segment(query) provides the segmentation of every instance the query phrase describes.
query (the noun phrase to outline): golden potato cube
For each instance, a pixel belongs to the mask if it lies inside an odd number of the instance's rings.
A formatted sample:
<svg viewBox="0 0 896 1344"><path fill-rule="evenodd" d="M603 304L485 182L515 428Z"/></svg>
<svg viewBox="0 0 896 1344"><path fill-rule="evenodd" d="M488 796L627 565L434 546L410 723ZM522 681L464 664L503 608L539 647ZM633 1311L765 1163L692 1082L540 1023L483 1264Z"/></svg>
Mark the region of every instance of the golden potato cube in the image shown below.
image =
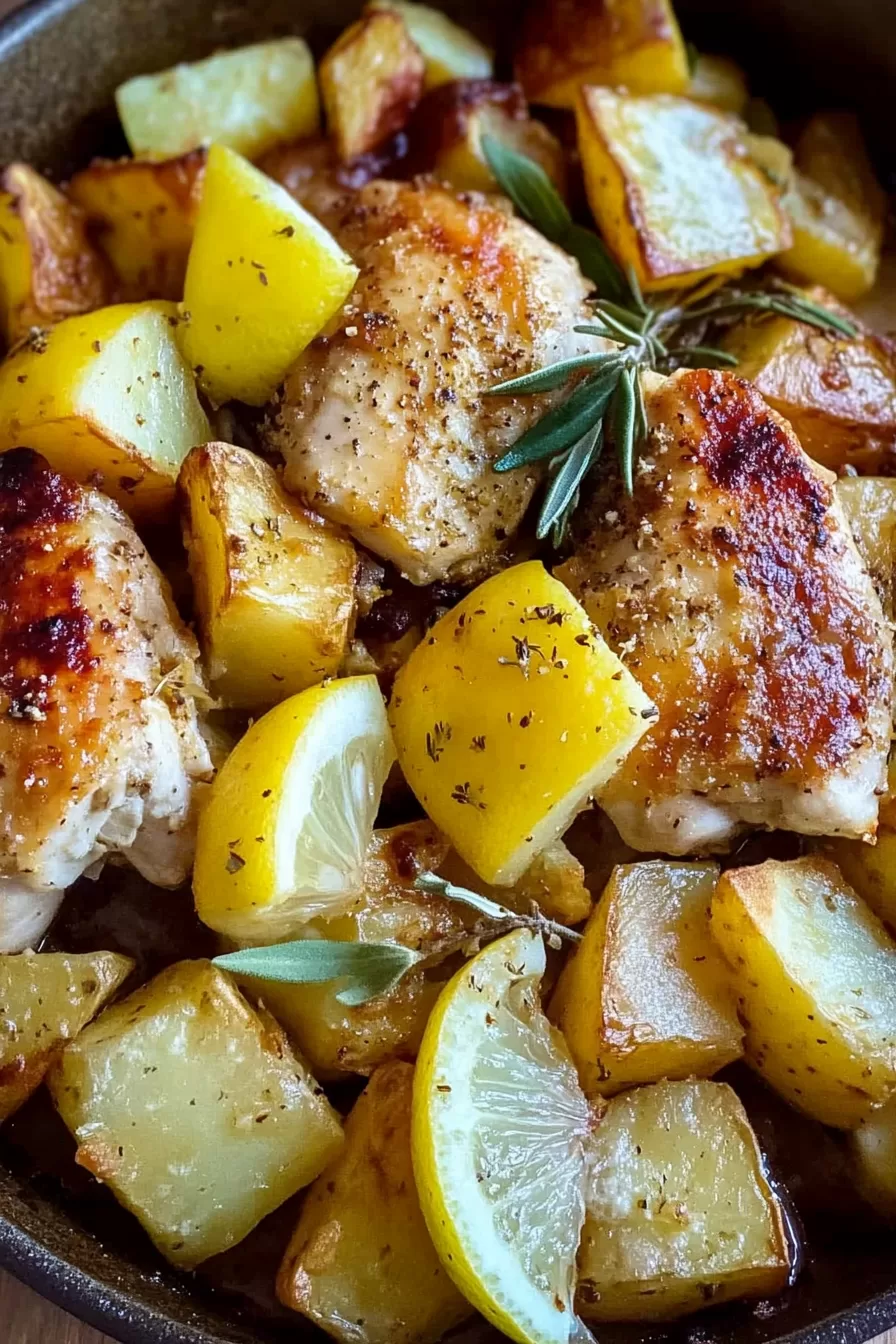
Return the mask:
<svg viewBox="0 0 896 1344"><path fill-rule="evenodd" d="M284 490L274 469L253 453L225 443L211 443L192 451L180 470L179 487L184 534L204 656L215 694L231 706L254 709L267 707L337 672L347 649L354 610L354 578L358 560L352 542L307 511Z"/></svg>
<svg viewBox="0 0 896 1344"><path fill-rule="evenodd" d="M565 1036L585 1091L590 1095L612 1095L624 1087L661 1080L710 1076L743 1054L743 1031L738 1021L728 968L709 936L709 905L719 871L717 864L656 860L617 867L585 930L584 939L565 964L551 1002L549 1015Z"/></svg>
<svg viewBox="0 0 896 1344"><path fill-rule="evenodd" d="M656 712L639 685L601 638L567 588L535 561L510 567L482 583L433 626L425 640L415 648L395 679L389 712L399 764L423 808L480 878L499 887L513 886L537 856L562 834L585 801L599 790L650 725Z"/></svg>
<svg viewBox="0 0 896 1344"><path fill-rule="evenodd" d="M107 952L75 954L25 952L17 955L0 955L0 1123L14 1113L37 1088L53 1062L68 1042L73 1040L125 980L134 964L130 958Z"/></svg>
<svg viewBox="0 0 896 1344"><path fill-rule="evenodd" d="M248 993L259 995L289 1034L318 1077L332 1078L349 1073L368 1074L377 1066L393 1058L415 1058L427 1019L445 981L428 970L409 971L393 991L354 1008L340 1002L332 984L304 985L246 979L241 982ZM449 845L430 821L421 821L375 832L365 858L362 888L354 909L345 916L315 923L316 932L327 938L363 942L396 942L424 953L434 961L458 948L477 915L463 905L414 890L413 881L421 871L441 869Z"/></svg>
<svg viewBox="0 0 896 1344"><path fill-rule="evenodd" d="M424 57L412 38L401 14L391 8L370 11L344 31L322 59L320 70L321 95L326 115L328 131L342 160L350 160L366 153L404 127L411 112L419 101L424 87Z"/></svg>
<svg viewBox="0 0 896 1344"><path fill-rule="evenodd" d="M278 1276L276 1293L285 1306L304 1314L343 1344L436 1344L446 1332L472 1314L472 1308L454 1286L436 1255L419 1206L411 1160L411 1111L413 1066L397 1061L377 1069L346 1120L344 1149L309 1190Z"/></svg>
<svg viewBox="0 0 896 1344"><path fill-rule="evenodd" d="M741 1020L746 1028L745 1051L747 1060L783 1097L810 1116L834 1127L854 1128L889 1097L896 1087L896 947L878 919L847 885L833 862L818 856L784 862L774 861L723 873L712 900L711 931L732 969Z"/></svg>
<svg viewBox="0 0 896 1344"><path fill-rule="evenodd" d="M133 155L172 158L212 142L225 145L249 157L256 157L276 143L314 135L319 128L319 109L313 57L306 43L297 37L288 37L220 52L193 64L180 64L162 72L132 78L116 90L116 105Z"/></svg>
<svg viewBox="0 0 896 1344"><path fill-rule="evenodd" d="M586 885L584 868L562 840L557 840L540 853L512 886L491 886L478 878L474 871L452 850L438 870L440 875L456 885L473 889L497 903L521 913L528 913L534 904L545 917L567 925L583 923L591 913L593 903L590 891Z"/></svg>
<svg viewBox="0 0 896 1344"><path fill-rule="evenodd" d="M25 164L13 164L0 174L0 330L7 345L16 343L34 327L49 326L64 318L98 309L112 299L112 274L86 233L86 215L39 174Z"/></svg>
<svg viewBox="0 0 896 1344"><path fill-rule="evenodd" d="M407 163L412 172L429 173L459 191L495 192L500 189L486 161L482 146L483 135L489 135L539 164L554 184L561 196L566 196L566 161L563 146L547 127L529 117L525 98L517 85L485 80L462 80L441 86L422 100L408 128L409 148Z"/></svg>
<svg viewBox="0 0 896 1344"><path fill-rule="evenodd" d="M784 202L793 222L793 247L777 260L780 268L800 281L823 284L844 300L856 300L873 286L879 263L886 208L885 196L874 174L856 116L848 112L825 112L810 118L795 147L796 179Z"/></svg>
<svg viewBox="0 0 896 1344"><path fill-rule="evenodd" d="M107 1010L67 1048L47 1078L58 1111L78 1142L77 1161L110 1187L121 1203L136 1215L161 1253L174 1264L187 1269L241 1241L262 1218L319 1175L343 1145L341 1123L313 1078L294 1056L272 1017L249 1007L230 977L203 960L174 964L127 999Z"/></svg>
<svg viewBox="0 0 896 1344"><path fill-rule="evenodd" d="M782 204L791 226L792 241L775 259L775 264L785 275L802 284L822 284L845 302L855 300L867 292L874 284L880 259L880 251L875 228L871 227L867 218L854 212L847 205L797 169Z"/></svg>
<svg viewBox="0 0 896 1344"><path fill-rule="evenodd" d="M745 112L749 97L747 82L742 70L730 57L699 52L686 91L687 96L696 101L705 103L740 116Z"/></svg>
<svg viewBox="0 0 896 1344"><path fill-rule="evenodd" d="M690 80L686 50L670 0L542 0L538 0L528 8L515 54L515 75L531 102L557 107L572 108L582 85L622 86L632 93L684 93Z"/></svg>
<svg viewBox="0 0 896 1344"><path fill-rule="evenodd" d="M896 1098L874 1112L855 1130L849 1135L848 1144L860 1193L887 1221L896 1221Z"/></svg>
<svg viewBox="0 0 896 1344"><path fill-rule="evenodd" d="M822 332L785 317L773 317L766 321L740 321L728 331L721 345L738 359L737 374L753 382L762 396L791 423L805 451L816 460L836 471L849 464L864 472L876 472L893 462L896 451L896 362L886 342L864 330L852 339ZM825 290L811 290L808 297L848 316Z"/></svg>
<svg viewBox="0 0 896 1344"><path fill-rule="evenodd" d="M788 1285L791 1255L781 1207L767 1179L761 1153L741 1102L727 1084L705 1081L669 1081L631 1090L610 1101L589 1142L589 1180L586 1192L586 1215L578 1261L577 1310L586 1321L668 1321L716 1303L738 1298L771 1296Z"/></svg>
<svg viewBox="0 0 896 1344"><path fill-rule="evenodd" d="M861 557L872 579L888 620L896 621L896 479L890 477L850 476L837 481L835 489L849 523Z"/></svg>
<svg viewBox="0 0 896 1344"><path fill-rule="evenodd" d="M440 10L408 0L371 0L365 11L392 10L403 19L412 40L423 55L425 64L424 88L428 90L456 80L489 80L493 73L493 53L467 30L457 25Z"/></svg>
<svg viewBox="0 0 896 1344"><path fill-rule="evenodd" d="M295 360L341 306L358 276L357 268L324 227L280 186L231 150L215 144L209 153L184 286L183 323L179 329L183 350L209 396L218 403L234 398L258 405L267 400Z"/></svg>
<svg viewBox="0 0 896 1344"><path fill-rule="evenodd" d="M633 97L605 88L584 87L577 103L578 138L589 204L608 246L622 263L633 267L643 288L653 290L683 286L715 274L737 273L760 264L790 244L790 229L773 184L746 152L742 124L727 114L688 99L664 95Z"/></svg>
<svg viewBox="0 0 896 1344"><path fill-rule="evenodd" d="M174 305L149 303L108 307L82 317L71 317L46 332L38 333L0 367L0 452L23 443L44 455L56 470L100 487L139 520L165 521L174 504L177 473L190 448L211 438L208 422L198 399L193 378L179 350L174 331L178 321Z"/></svg>
<svg viewBox="0 0 896 1344"><path fill-rule="evenodd" d="M843 877L896 938L896 831L881 826L874 844L846 838L832 838L824 842L824 851L836 864Z"/></svg>
<svg viewBox="0 0 896 1344"><path fill-rule="evenodd" d="M175 301L182 298L187 262L201 190L206 154L201 148L173 159L157 162L133 160L96 160L70 180L67 193L89 215L98 244L108 258L119 283L120 298L136 301L158 298Z"/></svg>

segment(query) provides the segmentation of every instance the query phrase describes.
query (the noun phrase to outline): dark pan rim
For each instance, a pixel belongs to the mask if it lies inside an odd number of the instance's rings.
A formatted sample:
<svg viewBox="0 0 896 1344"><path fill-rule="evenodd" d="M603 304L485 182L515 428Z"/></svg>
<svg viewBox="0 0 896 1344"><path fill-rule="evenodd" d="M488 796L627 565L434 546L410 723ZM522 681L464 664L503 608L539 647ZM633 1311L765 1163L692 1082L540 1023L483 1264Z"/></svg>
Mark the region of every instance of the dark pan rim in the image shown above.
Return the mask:
<svg viewBox="0 0 896 1344"><path fill-rule="evenodd" d="M0 1214L0 1267L45 1299L89 1325L124 1344L231 1344L225 1336L176 1320L163 1311L145 1304L66 1259ZM896 1284L889 1288L813 1324L777 1337L773 1344L862 1344L896 1324ZM25 41L34 33L79 6L81 0L28 0L0 21L0 68L9 49Z"/></svg>

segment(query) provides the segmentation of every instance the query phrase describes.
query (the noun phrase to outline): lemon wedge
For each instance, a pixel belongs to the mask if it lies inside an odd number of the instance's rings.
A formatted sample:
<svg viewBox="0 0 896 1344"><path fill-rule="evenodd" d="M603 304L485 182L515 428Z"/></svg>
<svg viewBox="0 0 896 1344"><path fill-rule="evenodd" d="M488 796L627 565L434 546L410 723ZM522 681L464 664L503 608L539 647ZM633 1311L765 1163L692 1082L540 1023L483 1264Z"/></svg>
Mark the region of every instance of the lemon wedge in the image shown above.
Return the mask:
<svg viewBox="0 0 896 1344"><path fill-rule="evenodd" d="M539 984L546 965L541 936L521 929L491 944L462 968L444 990L427 1025L416 1068L412 1120L414 1171L425 1219L443 1266L470 1302L501 1331L521 1344L559 1344L590 1338L573 1311L576 1255L584 1217L585 1145L591 1113L560 1035L550 1026L540 1007Z"/></svg>
<svg viewBox="0 0 896 1344"><path fill-rule="evenodd" d="M339 679L308 689L284 701L257 721L239 742L217 776L199 823L193 881L197 913L205 924L241 943L269 944L296 936L310 919L345 913L362 888L364 857L370 842L382 788L395 756L384 706L375 676Z"/></svg>

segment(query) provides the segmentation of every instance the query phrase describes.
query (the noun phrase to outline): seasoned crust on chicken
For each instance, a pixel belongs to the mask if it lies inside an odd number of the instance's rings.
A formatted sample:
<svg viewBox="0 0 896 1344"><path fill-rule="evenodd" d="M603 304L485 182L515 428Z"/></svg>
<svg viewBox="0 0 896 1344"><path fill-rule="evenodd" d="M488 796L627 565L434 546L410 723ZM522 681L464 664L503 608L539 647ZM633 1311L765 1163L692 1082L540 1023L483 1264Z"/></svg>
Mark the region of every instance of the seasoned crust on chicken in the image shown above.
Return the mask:
<svg viewBox="0 0 896 1344"><path fill-rule="evenodd" d="M285 484L321 514L348 527L364 546L393 563L415 584L482 575L518 527L539 478L535 469L495 475L491 465L558 397L484 397L489 386L594 346L594 339L573 334L572 325L588 316L582 302L588 288L574 261L517 218L481 198L459 198L434 185L373 181L349 198L339 220L326 220L362 272L337 325L314 342L288 376L271 437L286 459Z"/></svg>
<svg viewBox="0 0 896 1344"><path fill-rule="evenodd" d="M38 454L20 448L0 456L0 951L34 942L58 904L58 893L109 853L124 853L148 879L166 887L184 881L192 860L192 806L196 781L209 778L212 765L199 729L194 696L174 686L198 683L196 644L175 611L166 585L123 512L109 499L54 472ZM33 895L29 919L26 893Z"/></svg>
<svg viewBox="0 0 896 1344"><path fill-rule="evenodd" d="M771 411L753 387L726 373L683 370L647 394L651 434L631 502L607 479L599 486L590 508L587 540L559 572L661 711L658 719L607 787L602 802L627 842L641 849L680 854L723 846L745 825L831 835L870 836L874 833L890 735L893 661L891 634L831 486L833 477L806 457L788 424Z"/></svg>

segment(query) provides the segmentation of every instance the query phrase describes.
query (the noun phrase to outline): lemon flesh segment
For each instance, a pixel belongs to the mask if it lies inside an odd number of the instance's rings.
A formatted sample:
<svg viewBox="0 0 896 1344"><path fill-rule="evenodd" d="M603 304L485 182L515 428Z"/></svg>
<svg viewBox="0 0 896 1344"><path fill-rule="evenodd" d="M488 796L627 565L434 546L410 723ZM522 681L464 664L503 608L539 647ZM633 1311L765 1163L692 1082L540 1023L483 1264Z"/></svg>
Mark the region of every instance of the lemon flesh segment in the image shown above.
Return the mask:
<svg viewBox="0 0 896 1344"><path fill-rule="evenodd" d="M540 1010L539 985L546 964L542 937L521 929L493 943L460 970L441 995L425 1033L416 1068L412 1120L414 1170L425 1219L444 1267L470 1302L499 1329L522 1344L561 1344L588 1336L572 1311L576 1257L584 1216L585 1142L590 1120L589 1108L563 1043Z"/></svg>
<svg viewBox="0 0 896 1344"><path fill-rule="evenodd" d="M389 710L399 761L408 782L430 818L448 835L454 848L484 882L511 886L549 844L567 828L580 806L608 780L653 721L656 711L634 678L599 635L572 594L537 561L509 568L480 585L439 621L412 653L396 679Z"/></svg>
<svg viewBox="0 0 896 1344"><path fill-rule="evenodd" d="M199 823L194 874L194 893L198 915L209 926L241 943L270 943L296 936L312 918L341 914L351 907L362 889L364 856L371 838L382 789L394 756L385 708L375 676L339 679L301 692L271 710L250 728L220 770Z"/></svg>

